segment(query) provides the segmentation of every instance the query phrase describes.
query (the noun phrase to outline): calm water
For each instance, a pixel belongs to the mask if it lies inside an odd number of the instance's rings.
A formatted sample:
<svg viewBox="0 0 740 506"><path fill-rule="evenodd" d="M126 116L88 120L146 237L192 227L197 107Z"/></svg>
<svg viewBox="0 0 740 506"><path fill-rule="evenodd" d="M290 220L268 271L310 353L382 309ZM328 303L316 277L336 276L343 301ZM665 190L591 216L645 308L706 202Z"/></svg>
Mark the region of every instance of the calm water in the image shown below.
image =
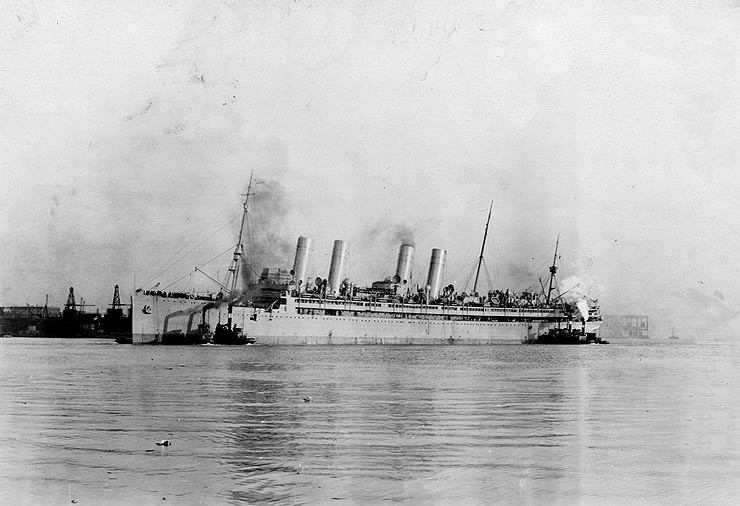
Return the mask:
<svg viewBox="0 0 740 506"><path fill-rule="evenodd" d="M0 339L0 504L11 504L249 504L268 502L291 504L343 504L397 502L417 504L635 504L737 503L740 499L740 346L716 343L697 345L683 342L615 343L608 346L552 347L536 346L455 347L135 347L102 340ZM155 446L162 438L172 440L172 447Z"/></svg>

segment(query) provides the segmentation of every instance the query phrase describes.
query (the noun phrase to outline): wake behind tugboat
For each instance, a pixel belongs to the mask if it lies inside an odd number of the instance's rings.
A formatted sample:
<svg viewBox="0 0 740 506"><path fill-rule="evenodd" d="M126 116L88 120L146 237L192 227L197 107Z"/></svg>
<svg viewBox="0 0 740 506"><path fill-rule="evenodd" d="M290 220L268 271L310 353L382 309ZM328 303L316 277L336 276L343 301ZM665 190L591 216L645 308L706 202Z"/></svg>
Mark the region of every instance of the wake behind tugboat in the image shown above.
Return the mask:
<svg viewBox="0 0 740 506"><path fill-rule="evenodd" d="M244 273L257 272L244 242L246 226L250 217L249 202L253 183L251 177L244 203L239 237L229 268L227 284L219 283L220 293L187 294L138 289L134 294L132 332L134 344L257 344L280 345L316 344L569 344L573 341L596 342L596 331L602 322L597 301L581 297L575 299L559 293L556 280L558 239L547 289L543 284L541 292L500 290L478 293L477 286L491 215L490 209L472 293L461 293L443 282L447 250L432 248L427 275L423 284L414 279L412 271L414 247L408 243L400 245L395 275L362 287L343 277L349 254L349 244L341 239L334 242L328 278L308 277L308 257L313 241L307 237L299 237L292 271L263 269L258 281L249 280Z"/></svg>

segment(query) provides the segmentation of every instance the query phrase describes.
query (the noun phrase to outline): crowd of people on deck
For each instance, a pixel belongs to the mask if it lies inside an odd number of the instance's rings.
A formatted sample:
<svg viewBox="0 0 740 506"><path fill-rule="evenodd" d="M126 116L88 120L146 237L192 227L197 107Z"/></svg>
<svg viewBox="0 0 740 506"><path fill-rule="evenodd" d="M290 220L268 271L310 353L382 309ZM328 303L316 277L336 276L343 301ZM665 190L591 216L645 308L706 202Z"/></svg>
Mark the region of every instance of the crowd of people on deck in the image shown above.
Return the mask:
<svg viewBox="0 0 740 506"><path fill-rule="evenodd" d="M145 290L139 289L136 291L145 295L172 298L187 299L206 300L210 301L221 300L223 297L223 293L219 292L218 294L199 294L180 292L171 292L155 290Z"/></svg>
<svg viewBox="0 0 740 506"><path fill-rule="evenodd" d="M390 302L400 304L429 304L455 306L490 307L505 308L529 308L536 309L568 306L567 302L557 298L548 301L546 296L542 293L526 290L520 292L508 290L490 290L486 294L457 292L452 284L443 287L438 297L434 298L430 297L429 287L419 287L414 291L408 288L403 292L399 293L399 285L374 283L372 288L361 288L349 283L343 283L338 290L338 297L346 300L377 301ZM328 294L326 280L322 280L320 284L312 286L301 292L300 296L312 298L326 298ZM295 298L299 295L297 290L293 289L291 293Z"/></svg>

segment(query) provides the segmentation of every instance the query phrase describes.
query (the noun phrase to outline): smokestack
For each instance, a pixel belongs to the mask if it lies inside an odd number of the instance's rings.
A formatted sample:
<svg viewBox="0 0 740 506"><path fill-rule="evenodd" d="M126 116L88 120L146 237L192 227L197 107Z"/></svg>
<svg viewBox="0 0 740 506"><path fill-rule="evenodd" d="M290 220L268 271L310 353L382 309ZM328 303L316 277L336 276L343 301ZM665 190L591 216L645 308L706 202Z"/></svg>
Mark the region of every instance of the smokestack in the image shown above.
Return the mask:
<svg viewBox="0 0 740 506"><path fill-rule="evenodd" d="M396 272L393 278L393 282L399 284L406 284L410 279L410 274L412 261L413 257L414 247L408 244L404 244L400 246L397 264Z"/></svg>
<svg viewBox="0 0 740 506"><path fill-rule="evenodd" d="M342 273L348 252L349 243L341 240L335 240L333 250L327 287L327 295L338 295L339 291Z"/></svg>
<svg viewBox="0 0 740 506"><path fill-rule="evenodd" d="M430 293L429 295L430 299L434 299L438 297L442 281L442 276L446 258L446 250L438 248L434 248L431 252L431 256L427 281L427 285L430 286Z"/></svg>
<svg viewBox="0 0 740 506"><path fill-rule="evenodd" d="M309 251L312 245L312 240L307 237L301 236L298 238L294 264L292 272L296 285L296 289L300 292L305 291L306 285L306 273Z"/></svg>

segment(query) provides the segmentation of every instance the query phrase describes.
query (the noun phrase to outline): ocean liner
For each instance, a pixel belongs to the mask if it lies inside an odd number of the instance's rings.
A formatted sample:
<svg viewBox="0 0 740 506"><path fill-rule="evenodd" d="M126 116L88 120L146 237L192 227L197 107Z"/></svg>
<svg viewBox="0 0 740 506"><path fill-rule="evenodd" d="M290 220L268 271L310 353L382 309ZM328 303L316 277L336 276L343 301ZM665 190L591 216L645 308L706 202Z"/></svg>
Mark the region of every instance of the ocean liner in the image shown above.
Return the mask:
<svg viewBox="0 0 740 506"><path fill-rule="evenodd" d="M601 321L597 302L583 297L574 299L559 293L556 278L557 242L547 285L540 283L541 291L490 290L484 294L476 291L491 214L489 210L474 286L471 293L458 293L453 285L443 285L443 278L447 252L440 248L432 248L425 284L414 285L411 273L415 247L407 243L400 246L394 275L365 287L359 287L343 276L348 260L349 244L341 239L334 242L328 278L309 277L308 260L313 240L303 236L298 238L293 268L289 272L264 269L259 279L247 285L243 282L245 266L249 261L249 248L243 244L245 226L250 214L248 206L252 183L251 177L244 203L239 237L229 268L229 280L217 294L189 294L137 288L133 297L132 344L243 344L254 343L262 345L351 344L514 344L533 343L562 329L571 335L580 335L583 342L594 337Z"/></svg>

